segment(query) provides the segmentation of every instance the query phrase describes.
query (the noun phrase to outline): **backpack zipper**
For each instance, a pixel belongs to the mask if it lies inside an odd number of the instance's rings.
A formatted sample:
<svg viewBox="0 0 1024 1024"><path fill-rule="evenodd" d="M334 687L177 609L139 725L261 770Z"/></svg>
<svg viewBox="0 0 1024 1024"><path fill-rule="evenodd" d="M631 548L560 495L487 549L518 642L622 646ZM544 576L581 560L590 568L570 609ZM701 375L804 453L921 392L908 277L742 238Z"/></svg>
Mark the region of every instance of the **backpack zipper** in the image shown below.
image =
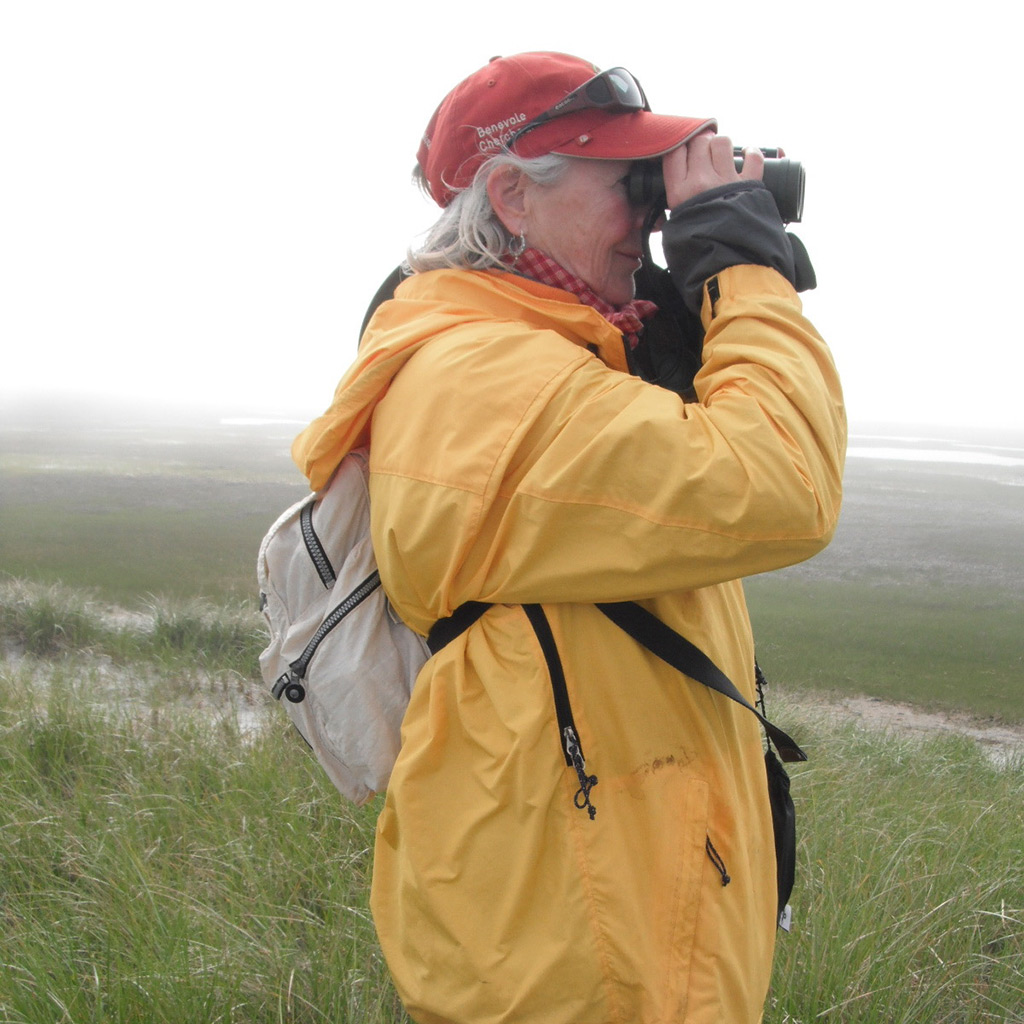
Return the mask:
<svg viewBox="0 0 1024 1024"><path fill-rule="evenodd" d="M300 514L300 528L307 551L319 576L324 587L328 589L336 582L336 575L330 561L313 525L313 512L316 502L315 498L302 507Z"/></svg>
<svg viewBox="0 0 1024 1024"><path fill-rule="evenodd" d="M300 703L305 697L306 692L302 682L305 677L310 662L321 642L338 624L381 585L379 571L375 570L362 582L339 604L331 611L318 628L299 657L289 664L289 670L278 678L272 690L273 696L279 700L283 694L291 703Z"/></svg>
<svg viewBox="0 0 1024 1024"><path fill-rule="evenodd" d="M561 661L550 625L541 605L524 603L523 607L539 642L548 667L562 748L567 765L575 770L580 787L574 798L576 808L587 811L591 820L596 816L596 809L590 799L591 790L598 784L598 777L587 774L586 763L574 720Z"/></svg>

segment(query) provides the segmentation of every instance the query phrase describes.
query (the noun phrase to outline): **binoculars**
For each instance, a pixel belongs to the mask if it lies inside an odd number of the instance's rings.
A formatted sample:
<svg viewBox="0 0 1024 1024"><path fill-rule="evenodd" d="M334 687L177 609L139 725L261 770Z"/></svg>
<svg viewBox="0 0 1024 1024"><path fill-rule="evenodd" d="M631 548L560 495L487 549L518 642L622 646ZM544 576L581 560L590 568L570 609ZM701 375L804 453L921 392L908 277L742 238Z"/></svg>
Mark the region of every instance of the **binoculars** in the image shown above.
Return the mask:
<svg viewBox="0 0 1024 1024"><path fill-rule="evenodd" d="M762 182L772 194L784 223L801 222L804 197L805 171L800 163L780 156L778 148L761 148L765 158ZM633 162L626 182L630 202L639 206L650 206L664 209L667 204L661 159ZM733 150L736 169L741 171L744 161L742 147Z"/></svg>

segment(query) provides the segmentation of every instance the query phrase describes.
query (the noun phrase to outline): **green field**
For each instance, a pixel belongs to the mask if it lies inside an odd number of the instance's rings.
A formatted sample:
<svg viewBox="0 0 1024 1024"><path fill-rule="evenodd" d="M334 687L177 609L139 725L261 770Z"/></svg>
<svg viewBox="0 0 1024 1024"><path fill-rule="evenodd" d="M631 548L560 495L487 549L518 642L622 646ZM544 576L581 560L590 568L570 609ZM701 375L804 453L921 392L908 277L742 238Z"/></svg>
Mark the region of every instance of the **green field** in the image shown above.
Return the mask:
<svg viewBox="0 0 1024 1024"><path fill-rule="evenodd" d="M214 417L171 419L135 416L110 421L81 414L69 419L34 418L0 431L0 571L15 577L94 589L100 596L129 606L154 595L228 597L240 598L254 595L256 553L263 533L281 510L308 491L287 454L294 425L258 428L221 425Z"/></svg>
<svg viewBox="0 0 1024 1024"><path fill-rule="evenodd" d="M281 712L247 673L262 640L246 612L196 601L151 607L147 616L129 621L75 591L11 582L0 586L0 641L11 656L0 662L0 1022L19 1024L408 1024L388 978L369 915L368 893L377 802L358 810L337 796ZM773 700L773 715L799 736L813 736L812 760L792 770L800 833L793 932L780 936L765 1024L1022 1024L1024 1020L1024 760L993 763L976 743L952 735L924 741L860 730L790 698Z"/></svg>
<svg viewBox="0 0 1024 1024"><path fill-rule="evenodd" d="M377 802L358 810L339 799L262 685L255 662L264 640L253 579L256 546L271 519L305 490L285 456L290 429L144 421L7 424L0 436L0 1024L408 1024L386 973L366 903ZM771 714L809 749L811 761L792 770L800 833L794 931L780 939L764 1024L1024 1024L1024 753L994 759L973 740L947 735L925 740L860 728L828 712L830 695L867 694L1024 722L1019 627L1024 574L1020 488L993 471L941 469L852 460L843 521L832 548L809 563L748 581L760 659L779 688L769 696Z"/></svg>
<svg viewBox="0 0 1024 1024"><path fill-rule="evenodd" d="M1020 470L850 459L843 516L835 541L826 552L808 563L748 581L747 590L762 664L770 678L786 689L858 693L940 709L962 709L981 717L1024 723L1024 646L1020 639L1024 592L1024 494ZM80 413L62 420L40 414L0 424L0 574L86 589L129 608L162 596L255 600L255 558L260 539L275 515L307 491L287 454L296 425L223 425L216 418L104 417Z"/></svg>
<svg viewBox="0 0 1024 1024"><path fill-rule="evenodd" d="M1016 473L1004 474L985 469L849 460L844 508L835 541L823 554L807 563L747 581L747 592L763 667L789 688L856 693L944 710L962 709L984 718L1024 722L1024 491Z"/></svg>

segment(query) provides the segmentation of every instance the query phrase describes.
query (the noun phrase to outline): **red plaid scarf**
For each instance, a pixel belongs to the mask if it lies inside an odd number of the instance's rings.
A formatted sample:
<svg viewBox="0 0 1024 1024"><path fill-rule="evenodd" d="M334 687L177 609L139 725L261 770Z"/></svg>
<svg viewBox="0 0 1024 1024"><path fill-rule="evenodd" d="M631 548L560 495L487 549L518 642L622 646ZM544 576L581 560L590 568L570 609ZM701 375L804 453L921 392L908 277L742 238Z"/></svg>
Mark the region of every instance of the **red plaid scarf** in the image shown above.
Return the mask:
<svg viewBox="0 0 1024 1024"><path fill-rule="evenodd" d="M638 299L617 308L601 298L581 279L565 270L562 266L538 250L527 247L514 263L514 270L543 284L567 291L577 296L581 302L592 307L622 333L631 348L636 347L643 321L657 312L657 305L647 300Z"/></svg>

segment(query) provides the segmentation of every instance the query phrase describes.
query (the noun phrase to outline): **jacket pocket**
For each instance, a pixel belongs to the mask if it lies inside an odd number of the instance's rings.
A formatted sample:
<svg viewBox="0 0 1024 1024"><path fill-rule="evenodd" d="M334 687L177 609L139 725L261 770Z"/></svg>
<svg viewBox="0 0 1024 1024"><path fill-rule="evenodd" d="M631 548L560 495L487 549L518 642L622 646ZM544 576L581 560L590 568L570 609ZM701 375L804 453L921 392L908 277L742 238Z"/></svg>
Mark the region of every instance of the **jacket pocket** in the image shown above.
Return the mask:
<svg viewBox="0 0 1024 1024"><path fill-rule="evenodd" d="M708 835L709 790L708 783L687 773L669 757L643 767L627 778L606 778L596 829L579 816L572 817L574 837L581 857L580 877L586 891L598 947L602 951L611 1021L685 1020L703 889L710 877L707 848Z"/></svg>

